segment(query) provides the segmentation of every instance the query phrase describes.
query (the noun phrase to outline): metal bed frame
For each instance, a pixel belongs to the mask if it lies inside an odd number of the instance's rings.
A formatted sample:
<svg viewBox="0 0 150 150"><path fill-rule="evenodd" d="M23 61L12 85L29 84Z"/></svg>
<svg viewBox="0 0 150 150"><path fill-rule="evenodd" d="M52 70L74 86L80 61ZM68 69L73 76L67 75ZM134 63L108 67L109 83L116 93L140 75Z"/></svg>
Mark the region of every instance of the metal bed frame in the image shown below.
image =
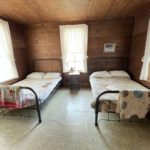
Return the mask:
<svg viewBox="0 0 150 150"><path fill-rule="evenodd" d="M48 99L54 94L59 87L61 85L62 81L59 81L59 82L49 95L46 100L42 103L40 103L40 101L36 93L32 88L28 87L20 87L21 89L25 89L29 90L34 94L35 98L35 106L37 107L33 107L34 105L30 107L21 108L24 109L36 109L38 117L38 123L41 123L42 122L41 115L40 106L46 102L47 100ZM35 63L38 61L42 62L46 61L50 61L48 62L49 64L51 60L52 62L54 61L59 63L59 71L62 72L62 64L61 59L36 59L34 60L33 61L33 68L31 68L35 71L36 71L35 68ZM4 106L0 106L0 108L12 108L10 107ZM56 71L57 70L52 70L52 72ZM52 66L47 66L50 67ZM48 67L47 69L49 69Z"/></svg>
<svg viewBox="0 0 150 150"><path fill-rule="evenodd" d="M119 91L105 91L103 92L97 96L96 100L95 109L95 126L98 126L98 114L99 110L98 110L100 102L100 98L102 95L110 93L110 94L113 93L119 93ZM113 112L110 110L110 101L109 99L109 103L108 116L108 121L109 119L109 112ZM120 118L119 116L119 120L120 122Z"/></svg>
<svg viewBox="0 0 150 150"><path fill-rule="evenodd" d="M41 118L41 114L40 110L38 97L36 93L32 88L28 87L21 87L21 89L28 89L29 90L35 95L36 107L37 112L38 116L38 122L41 123L42 122Z"/></svg>
<svg viewBox="0 0 150 150"><path fill-rule="evenodd" d="M89 75L94 72L96 71L100 71L107 70L107 71L114 70L126 70L127 66L128 58L124 57L96 57L98 58L90 59L88 61L88 71ZM102 95L110 93L119 93L119 91L105 91L101 93L97 96L96 100L95 109L95 126L98 126L98 112L99 112L98 110L100 102L100 100L99 100ZM109 112L113 113L112 112L110 109L110 100L108 100L109 103L108 118L109 121ZM116 64L113 66L109 65L111 64ZM108 66L105 64L109 64ZM119 116L119 120L120 122L120 118Z"/></svg>
<svg viewBox="0 0 150 150"><path fill-rule="evenodd" d="M41 123L42 122L41 117L40 109L39 104L38 97L36 93L32 88L28 87L20 87L20 89L25 89L29 90L34 94L35 98L36 105L35 103L36 107L35 109L37 110L38 118L38 122ZM1 108L11 108L13 107L1 106L0 107ZM26 109L26 107L24 108L20 108L22 109ZM34 109L33 107L32 109ZM16 109L17 109L17 108L16 107ZM19 111L19 108L18 109Z"/></svg>
<svg viewBox="0 0 150 150"><path fill-rule="evenodd" d="M112 91L108 90L110 91L105 91L98 95L96 99L95 108L95 126L98 126L98 113L100 112L99 109L100 101L101 103L100 97L104 95L105 94L109 94L107 93L112 94L110 93L114 94L112 93L116 94L114 93L119 93L119 91ZM107 110L108 118L108 119L100 119L103 120L108 120L109 121L109 113L116 113L116 112L111 110L110 108L110 104L111 100L108 100L109 104L108 111ZM119 121L120 122L121 121L120 116L119 114L119 120L110 120L111 121ZM132 120L132 116L130 119L129 117L129 122L132 122L130 121L134 122L137 122L137 121L134 121ZM142 122L145 120L143 119L139 119L142 121L139 121L138 122ZM148 122L149 122L149 120L145 121Z"/></svg>
<svg viewBox="0 0 150 150"><path fill-rule="evenodd" d="M127 70L128 58L124 57L96 57L98 58L90 59L88 61L88 71L89 75L92 73L96 71L100 71L107 70L107 71L114 70L125 70L125 71ZM101 102L100 101L100 97L105 94L112 93L112 94L119 93L119 91L113 90L115 91L108 90L110 91L105 91L99 94L96 99L95 108L95 126L98 126L98 115L99 109L98 109ZM116 113L111 110L110 109L110 104L111 100L108 100L109 104L108 113L108 119L101 119L104 120L109 120L109 113ZM109 65L111 64L116 64L113 66ZM118 121L120 121L120 116L119 114L119 119ZM130 74L130 75L132 79L132 74ZM117 120L110 120L112 121L116 121ZM105 64L109 64L108 66ZM131 118L129 121L131 122Z"/></svg>
<svg viewBox="0 0 150 150"><path fill-rule="evenodd" d="M60 81L49 95L45 101L42 103L40 103L40 101L36 93L32 88L28 87L20 87L20 89L25 89L29 90L34 94L35 98L35 105L34 105L30 107L21 108L21 110L24 109L36 109L38 117L38 123L40 124L42 122L41 115L40 106L45 103L44 102L46 102L47 100L48 99L54 94L61 84L61 81ZM10 107L4 106L0 106L0 108L12 108ZM37 107L32 107L35 106Z"/></svg>

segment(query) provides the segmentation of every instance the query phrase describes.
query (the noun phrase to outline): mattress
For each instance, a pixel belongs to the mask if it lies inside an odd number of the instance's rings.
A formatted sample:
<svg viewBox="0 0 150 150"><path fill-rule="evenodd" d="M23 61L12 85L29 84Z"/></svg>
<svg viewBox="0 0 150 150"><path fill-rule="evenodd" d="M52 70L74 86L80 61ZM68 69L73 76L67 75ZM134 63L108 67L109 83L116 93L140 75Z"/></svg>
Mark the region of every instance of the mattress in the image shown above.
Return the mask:
<svg viewBox="0 0 150 150"><path fill-rule="evenodd" d="M125 77L116 77L102 78L98 78L90 77L90 82L92 90L93 97L95 98L101 93L108 90L120 90L118 91L127 90L147 90L147 88L146 88L140 84L134 81L129 78ZM120 94L107 94L103 96L102 95L101 99L106 100L117 100L119 95Z"/></svg>
<svg viewBox="0 0 150 150"><path fill-rule="evenodd" d="M51 79L35 79L27 78L21 81L14 84L13 85L24 87L29 87L33 89L36 93L38 97L39 101L40 104L44 102L48 97L57 85L62 79L60 76L59 78ZM35 97L34 95L30 90L26 89L22 89L21 94L23 97L24 95L29 102L30 100L30 105L36 104L35 103Z"/></svg>
<svg viewBox="0 0 150 150"><path fill-rule="evenodd" d="M95 78L91 76L90 77L90 82L92 90L92 92L94 100L96 100L97 96L101 93L105 91L112 90L112 91L115 90L121 91L124 90L149 90L140 84L134 81L129 78L125 77L117 77L99 78ZM119 95L120 94L114 93L112 94L104 94L104 95L100 97L100 99L102 103L103 107L99 107L100 111L107 111L108 107L108 103L109 99L111 101L110 105L112 110L114 110L115 112L116 105ZM94 101L92 105L93 107L95 106L95 102Z"/></svg>

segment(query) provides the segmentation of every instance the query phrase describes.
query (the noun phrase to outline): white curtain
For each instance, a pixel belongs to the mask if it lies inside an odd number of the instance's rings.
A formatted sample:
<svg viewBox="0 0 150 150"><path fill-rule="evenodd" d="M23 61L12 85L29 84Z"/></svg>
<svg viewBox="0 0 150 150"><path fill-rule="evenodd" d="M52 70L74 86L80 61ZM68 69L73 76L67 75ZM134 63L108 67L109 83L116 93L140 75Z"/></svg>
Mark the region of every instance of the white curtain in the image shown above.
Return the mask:
<svg viewBox="0 0 150 150"><path fill-rule="evenodd" d="M70 71L72 69L76 71L85 72L87 72L87 50L88 32L88 26L85 24L81 24L79 25L64 25L60 26L60 31L61 47L63 63L63 71L66 72Z"/></svg>
<svg viewBox="0 0 150 150"><path fill-rule="evenodd" d="M11 38L9 26L8 22L1 20L0 21L0 70L1 68L0 75L0 82L2 82L15 78L19 77L18 76L18 75L15 62L13 51L12 41Z"/></svg>
<svg viewBox="0 0 150 150"><path fill-rule="evenodd" d="M149 22L147 34L146 44L145 49L144 57L142 59L143 63L140 77L140 80L148 80L149 69L150 57L150 20Z"/></svg>

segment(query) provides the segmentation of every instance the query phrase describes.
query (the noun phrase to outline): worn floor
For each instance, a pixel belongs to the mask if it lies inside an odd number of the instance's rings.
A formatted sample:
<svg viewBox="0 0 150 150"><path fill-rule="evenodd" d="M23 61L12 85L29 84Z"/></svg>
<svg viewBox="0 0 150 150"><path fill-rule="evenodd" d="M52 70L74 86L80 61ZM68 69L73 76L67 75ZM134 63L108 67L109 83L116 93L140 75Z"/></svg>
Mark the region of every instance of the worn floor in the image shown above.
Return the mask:
<svg viewBox="0 0 150 150"><path fill-rule="evenodd" d="M150 124L148 123L123 122L105 121L99 121L99 129L95 128L94 123L94 112L90 107L90 103L92 100L92 96L90 90L81 90L77 93L72 93L67 89L59 89L53 96L46 104L46 106L42 112L42 118L43 122L39 125L37 125L37 121L35 117L13 117L5 116L0 118L0 150L50 150L150 150ZM100 117L106 117L105 115Z"/></svg>

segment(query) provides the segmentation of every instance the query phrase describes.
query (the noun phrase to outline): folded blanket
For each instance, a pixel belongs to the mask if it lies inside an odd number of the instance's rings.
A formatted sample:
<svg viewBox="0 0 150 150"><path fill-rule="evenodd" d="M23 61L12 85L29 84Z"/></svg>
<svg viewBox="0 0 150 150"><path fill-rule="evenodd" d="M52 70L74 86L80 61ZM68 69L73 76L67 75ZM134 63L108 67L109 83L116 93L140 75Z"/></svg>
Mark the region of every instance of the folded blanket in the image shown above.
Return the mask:
<svg viewBox="0 0 150 150"><path fill-rule="evenodd" d="M23 104L21 98L20 88L19 86L5 85L0 85L0 106L6 107L21 108L22 108Z"/></svg>
<svg viewBox="0 0 150 150"><path fill-rule="evenodd" d="M117 103L116 113L120 113L120 117L123 119L128 119L133 116L136 116L140 118L145 118L145 117L148 112L150 108L150 92L148 91L134 91L136 90L132 91L128 90L129 91L121 91L119 95L119 99Z"/></svg>

